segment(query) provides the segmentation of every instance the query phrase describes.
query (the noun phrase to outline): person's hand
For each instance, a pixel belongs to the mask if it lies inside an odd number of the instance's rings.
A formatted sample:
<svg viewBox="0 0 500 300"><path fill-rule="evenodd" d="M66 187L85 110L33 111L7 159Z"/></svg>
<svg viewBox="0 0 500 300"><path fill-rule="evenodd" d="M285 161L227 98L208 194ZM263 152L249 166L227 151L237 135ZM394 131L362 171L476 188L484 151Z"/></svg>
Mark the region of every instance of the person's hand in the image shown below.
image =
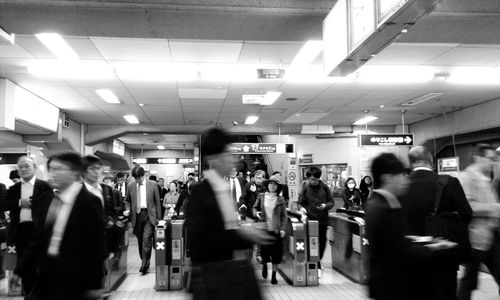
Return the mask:
<svg viewBox="0 0 500 300"><path fill-rule="evenodd" d="M252 184L250 187L250 191L255 192L257 188L256 189L256 185Z"/></svg>
<svg viewBox="0 0 500 300"><path fill-rule="evenodd" d="M322 210L326 209L326 207L327 207L325 203L322 203L318 208Z"/></svg>
<svg viewBox="0 0 500 300"><path fill-rule="evenodd" d="M247 207L245 204L243 204L239 207L239 211L246 211Z"/></svg>
<svg viewBox="0 0 500 300"><path fill-rule="evenodd" d="M11 277L9 279L9 286L19 286L21 283L21 277L18 275L14 273L13 273Z"/></svg>
<svg viewBox="0 0 500 300"><path fill-rule="evenodd" d="M303 207L301 208L300 208L299 212L303 214L307 214L307 210Z"/></svg>
<svg viewBox="0 0 500 300"><path fill-rule="evenodd" d="M123 216L128 217L130 215L130 211L129 210L125 210L123 213Z"/></svg>
<svg viewBox="0 0 500 300"><path fill-rule="evenodd" d="M457 243L452 242L448 240L440 238L436 238L430 243L423 246L426 247L432 250L441 250L453 248L457 246Z"/></svg>
<svg viewBox="0 0 500 300"><path fill-rule="evenodd" d="M264 219L262 218L262 214L259 210L259 212L256 212L255 216L260 220Z"/></svg>
<svg viewBox="0 0 500 300"><path fill-rule="evenodd" d="M355 198L354 195L350 195L352 196L348 199L350 200L353 200Z"/></svg>
<svg viewBox="0 0 500 300"><path fill-rule="evenodd" d="M85 292L84 299L104 299L106 296L105 290L103 289L97 289L93 290L88 290Z"/></svg>
<svg viewBox="0 0 500 300"><path fill-rule="evenodd" d="M283 238L285 237L286 233L285 231L281 230L280 233L280 237Z"/></svg>
<svg viewBox="0 0 500 300"><path fill-rule="evenodd" d="M255 228L251 226L242 226L237 229L238 234L239 234L244 238L249 241L253 243L264 245L268 245L273 243L276 239L265 231Z"/></svg>
<svg viewBox="0 0 500 300"><path fill-rule="evenodd" d="M31 199L20 199L20 204L21 208L30 208L31 206Z"/></svg>

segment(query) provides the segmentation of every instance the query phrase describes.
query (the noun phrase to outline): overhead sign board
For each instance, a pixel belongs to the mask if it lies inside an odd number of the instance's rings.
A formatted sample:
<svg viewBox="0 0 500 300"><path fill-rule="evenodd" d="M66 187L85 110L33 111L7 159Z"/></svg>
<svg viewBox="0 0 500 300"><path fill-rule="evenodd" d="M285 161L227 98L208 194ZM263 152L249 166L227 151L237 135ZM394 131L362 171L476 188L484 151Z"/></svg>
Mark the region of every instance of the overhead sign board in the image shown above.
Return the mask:
<svg viewBox="0 0 500 300"><path fill-rule="evenodd" d="M299 158L299 163L304 164L309 163L313 163L313 154L303 154L301 158Z"/></svg>
<svg viewBox="0 0 500 300"><path fill-rule="evenodd" d="M363 146L409 146L413 145L413 134L360 134L360 145Z"/></svg>
<svg viewBox="0 0 500 300"><path fill-rule="evenodd" d="M195 161L194 160L193 158L133 158L133 163L138 164L191 164Z"/></svg>
<svg viewBox="0 0 500 300"><path fill-rule="evenodd" d="M235 154L277 154L294 153L294 144L274 143L234 143L229 146L230 153Z"/></svg>
<svg viewBox="0 0 500 300"><path fill-rule="evenodd" d="M258 78L261 79L278 79L283 78L285 74L285 70L283 69L257 69Z"/></svg>
<svg viewBox="0 0 500 300"><path fill-rule="evenodd" d="M458 176L459 168L459 157L448 157L444 158L438 158L437 161L438 162L437 167L438 174L441 174L448 175L456 177Z"/></svg>

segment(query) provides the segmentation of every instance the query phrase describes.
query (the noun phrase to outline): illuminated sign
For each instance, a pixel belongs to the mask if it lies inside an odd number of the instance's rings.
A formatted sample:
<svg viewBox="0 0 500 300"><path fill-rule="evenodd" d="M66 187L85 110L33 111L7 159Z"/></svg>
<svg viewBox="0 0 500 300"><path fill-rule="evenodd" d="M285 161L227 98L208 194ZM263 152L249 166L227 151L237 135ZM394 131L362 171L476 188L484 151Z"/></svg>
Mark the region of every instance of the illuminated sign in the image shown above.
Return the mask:
<svg viewBox="0 0 500 300"><path fill-rule="evenodd" d="M195 160L192 158L133 158L133 163L138 164L193 164Z"/></svg>
<svg viewBox="0 0 500 300"><path fill-rule="evenodd" d="M122 156L124 156L125 152L125 144L122 142L116 139L114 139L113 142L112 153Z"/></svg>
<svg viewBox="0 0 500 300"><path fill-rule="evenodd" d="M413 134L360 134L360 145L363 146L409 146L413 145Z"/></svg>
<svg viewBox="0 0 500 300"><path fill-rule="evenodd" d="M294 153L294 144L272 143L234 143L229 146L229 151L233 154L251 154L255 153L264 154L277 154Z"/></svg>

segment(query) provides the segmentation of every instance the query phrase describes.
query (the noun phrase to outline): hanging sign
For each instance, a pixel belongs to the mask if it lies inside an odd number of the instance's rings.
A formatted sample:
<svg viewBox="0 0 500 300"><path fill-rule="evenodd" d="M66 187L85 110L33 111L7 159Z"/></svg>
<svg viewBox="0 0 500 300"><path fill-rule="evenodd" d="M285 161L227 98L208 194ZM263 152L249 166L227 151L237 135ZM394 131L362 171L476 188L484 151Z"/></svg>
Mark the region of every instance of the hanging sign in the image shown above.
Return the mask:
<svg viewBox="0 0 500 300"><path fill-rule="evenodd" d="M261 154L277 154L292 153L294 152L294 148L293 144L273 143L234 143L229 146L229 151L233 154L252 154L256 153Z"/></svg>
<svg viewBox="0 0 500 300"><path fill-rule="evenodd" d="M414 140L413 134L360 134L360 145L363 146L409 146L413 145L413 138Z"/></svg>

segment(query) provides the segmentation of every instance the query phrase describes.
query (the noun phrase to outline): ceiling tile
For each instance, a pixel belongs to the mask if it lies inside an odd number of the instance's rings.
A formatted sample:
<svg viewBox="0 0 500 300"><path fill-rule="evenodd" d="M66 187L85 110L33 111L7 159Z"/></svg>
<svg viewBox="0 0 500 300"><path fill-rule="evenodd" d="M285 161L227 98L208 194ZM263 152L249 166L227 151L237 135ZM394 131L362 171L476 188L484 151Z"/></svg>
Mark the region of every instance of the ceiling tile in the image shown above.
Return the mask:
<svg viewBox="0 0 500 300"><path fill-rule="evenodd" d="M79 38L71 37L66 37L65 39L70 46L77 54L80 59L102 60L104 58L89 38L85 37L77 37Z"/></svg>
<svg viewBox="0 0 500 300"><path fill-rule="evenodd" d="M383 50L368 62L368 64L375 65L421 65L444 53L457 46L457 44L422 44L400 43L393 43Z"/></svg>
<svg viewBox="0 0 500 300"><path fill-rule="evenodd" d="M32 60L33 56L19 45L19 44L15 43L14 45L0 45L0 58L28 58Z"/></svg>
<svg viewBox="0 0 500 300"><path fill-rule="evenodd" d="M242 42L206 42L202 41L198 42L193 42L170 40L169 43L173 62L193 62L216 63L220 62L231 63L237 63L242 47Z"/></svg>
<svg viewBox="0 0 500 300"><path fill-rule="evenodd" d="M184 105L183 103L182 108L182 109L184 113L188 113L195 112L195 113L206 112L212 113L216 112L216 113L220 112L220 105L216 106L217 105L209 105L205 106L197 105Z"/></svg>
<svg viewBox="0 0 500 300"><path fill-rule="evenodd" d="M489 62L500 58L500 48L492 47L473 47L461 46L452 49L449 51L431 60L426 63L428 65L436 65L440 66L447 65L470 66L480 66L485 64Z"/></svg>
<svg viewBox="0 0 500 300"><path fill-rule="evenodd" d="M296 124L313 123L324 117L328 115L330 113L297 113L292 115L282 122L285 123L292 124Z"/></svg>
<svg viewBox="0 0 500 300"><path fill-rule="evenodd" d="M130 88L128 89L130 93L133 97L137 99L144 98L158 98L159 100L164 99L178 99L178 93L177 89L174 84L170 86L161 87L155 88Z"/></svg>
<svg viewBox="0 0 500 300"><path fill-rule="evenodd" d="M248 42L244 41L238 63L251 64L273 64L277 66L290 64L293 59L301 48L303 44L302 42Z"/></svg>
<svg viewBox="0 0 500 300"><path fill-rule="evenodd" d="M141 61L170 61L170 54L168 42L166 39L155 39L133 38L119 38L97 37L90 37L90 39L105 59L110 60Z"/></svg>
<svg viewBox="0 0 500 300"><path fill-rule="evenodd" d="M22 35L16 36L16 44L17 44L34 57L38 59L53 59L57 58L33 35L28 36L26 35Z"/></svg>
<svg viewBox="0 0 500 300"><path fill-rule="evenodd" d="M180 88L179 90L178 88L179 98L184 99L222 99L226 98L226 95L228 90L226 89L190 89Z"/></svg>

